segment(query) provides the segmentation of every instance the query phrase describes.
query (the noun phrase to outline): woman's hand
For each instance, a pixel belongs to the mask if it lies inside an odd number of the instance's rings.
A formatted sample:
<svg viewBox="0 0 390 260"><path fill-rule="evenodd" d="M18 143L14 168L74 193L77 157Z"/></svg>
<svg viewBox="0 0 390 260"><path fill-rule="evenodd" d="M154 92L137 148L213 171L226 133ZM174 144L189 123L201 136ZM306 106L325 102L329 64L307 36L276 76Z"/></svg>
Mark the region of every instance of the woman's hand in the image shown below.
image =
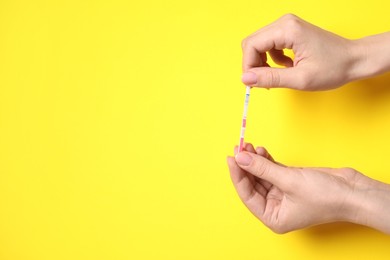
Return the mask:
<svg viewBox="0 0 390 260"><path fill-rule="evenodd" d="M309 90L313 91L333 89L351 81L379 74L390 70L390 34L386 33L357 40L349 40L315 26L291 14L282 17L270 25L265 26L242 41L243 57L242 67L244 73L242 77L243 83L250 86L273 88L274 87L284 87L302 90ZM267 62L267 52L277 65L278 64L287 68L270 68ZM295 55L294 60L284 55L283 49L292 49Z"/></svg>
<svg viewBox="0 0 390 260"><path fill-rule="evenodd" d="M389 185L373 180L350 168L333 169L329 168L303 168L287 167L275 162L265 149L260 147L255 150L251 144L245 144L245 151L238 154L234 157L228 157L228 163L233 183L239 196L248 209L267 226L276 233L283 233L319 224L340 221L346 221L366 225L390 233L390 189Z"/></svg>

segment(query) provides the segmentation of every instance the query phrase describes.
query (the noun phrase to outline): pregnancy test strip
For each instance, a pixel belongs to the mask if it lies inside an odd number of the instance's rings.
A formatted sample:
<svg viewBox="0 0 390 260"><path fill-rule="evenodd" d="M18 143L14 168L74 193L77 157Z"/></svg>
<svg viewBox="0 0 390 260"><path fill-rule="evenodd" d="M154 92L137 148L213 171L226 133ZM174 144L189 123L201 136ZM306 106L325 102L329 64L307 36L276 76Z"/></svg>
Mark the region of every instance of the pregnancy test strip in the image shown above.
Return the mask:
<svg viewBox="0 0 390 260"><path fill-rule="evenodd" d="M238 152L242 152L243 150L244 142L244 138L246 126L247 115L249 99L250 95L250 91L251 87L247 86L246 89L245 100L244 105L244 109L242 121L241 132L239 145Z"/></svg>

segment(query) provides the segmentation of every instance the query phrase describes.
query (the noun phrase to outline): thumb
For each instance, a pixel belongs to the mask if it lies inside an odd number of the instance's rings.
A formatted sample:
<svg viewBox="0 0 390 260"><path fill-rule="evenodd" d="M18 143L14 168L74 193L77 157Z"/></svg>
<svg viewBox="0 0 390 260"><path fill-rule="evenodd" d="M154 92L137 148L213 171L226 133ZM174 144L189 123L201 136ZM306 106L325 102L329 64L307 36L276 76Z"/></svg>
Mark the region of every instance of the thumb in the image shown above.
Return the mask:
<svg viewBox="0 0 390 260"><path fill-rule="evenodd" d="M237 154L235 158L237 163L239 167L257 177L265 180L283 189L291 185L293 178L291 173L291 169L279 165L259 155L251 153L246 152L242 152Z"/></svg>
<svg viewBox="0 0 390 260"><path fill-rule="evenodd" d="M260 67L255 67L257 68L252 68L242 75L242 82L247 85L252 86L271 88L277 88L284 87L296 89L301 89L305 87L304 83L305 79L303 73L301 73L301 70L294 67L282 68Z"/></svg>

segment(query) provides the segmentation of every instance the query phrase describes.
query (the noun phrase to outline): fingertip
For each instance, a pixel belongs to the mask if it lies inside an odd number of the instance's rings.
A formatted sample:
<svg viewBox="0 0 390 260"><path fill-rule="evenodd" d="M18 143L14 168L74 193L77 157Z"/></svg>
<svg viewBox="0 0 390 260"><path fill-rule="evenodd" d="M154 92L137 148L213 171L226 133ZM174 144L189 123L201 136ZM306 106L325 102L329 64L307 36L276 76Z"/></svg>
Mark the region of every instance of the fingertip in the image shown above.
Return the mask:
<svg viewBox="0 0 390 260"><path fill-rule="evenodd" d="M250 152L254 153L255 151L254 146L250 143L246 143L245 141L244 146L244 150Z"/></svg>
<svg viewBox="0 0 390 260"><path fill-rule="evenodd" d="M243 166L245 167L250 165L253 159L252 154L245 151L238 153L235 157L235 161L238 165Z"/></svg>
<svg viewBox="0 0 390 260"><path fill-rule="evenodd" d="M236 157L231 156L227 156L226 160L229 167L231 167L237 164L235 158Z"/></svg>
<svg viewBox="0 0 390 260"><path fill-rule="evenodd" d="M271 155L265 147L256 147L256 153L266 158L267 159L273 161L271 162L275 162L275 161Z"/></svg>
<svg viewBox="0 0 390 260"><path fill-rule="evenodd" d="M257 84L258 78L257 74L253 73L255 72L246 72L242 74L242 79L241 77L242 82L246 85L250 85L251 86Z"/></svg>
<svg viewBox="0 0 390 260"><path fill-rule="evenodd" d="M256 147L256 153L261 156L266 157L267 153L266 149L264 147L258 146L260 147Z"/></svg>
<svg viewBox="0 0 390 260"><path fill-rule="evenodd" d="M234 148L234 154L235 156L238 152L238 146L237 144Z"/></svg>

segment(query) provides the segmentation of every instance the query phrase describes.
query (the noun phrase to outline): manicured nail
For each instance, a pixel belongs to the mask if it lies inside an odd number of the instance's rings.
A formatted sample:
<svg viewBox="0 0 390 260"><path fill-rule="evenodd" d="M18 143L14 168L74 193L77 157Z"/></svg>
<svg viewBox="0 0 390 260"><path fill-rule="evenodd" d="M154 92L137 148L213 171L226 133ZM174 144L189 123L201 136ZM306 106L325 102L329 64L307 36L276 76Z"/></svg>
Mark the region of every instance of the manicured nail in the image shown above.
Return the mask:
<svg viewBox="0 0 390 260"><path fill-rule="evenodd" d="M255 73L251 72L247 72L242 75L242 82L247 85L253 85L257 83L257 75Z"/></svg>
<svg viewBox="0 0 390 260"><path fill-rule="evenodd" d="M235 158L237 163L240 165L245 166L251 165L250 164L252 160L252 156L245 152L240 152L242 153L238 153Z"/></svg>

